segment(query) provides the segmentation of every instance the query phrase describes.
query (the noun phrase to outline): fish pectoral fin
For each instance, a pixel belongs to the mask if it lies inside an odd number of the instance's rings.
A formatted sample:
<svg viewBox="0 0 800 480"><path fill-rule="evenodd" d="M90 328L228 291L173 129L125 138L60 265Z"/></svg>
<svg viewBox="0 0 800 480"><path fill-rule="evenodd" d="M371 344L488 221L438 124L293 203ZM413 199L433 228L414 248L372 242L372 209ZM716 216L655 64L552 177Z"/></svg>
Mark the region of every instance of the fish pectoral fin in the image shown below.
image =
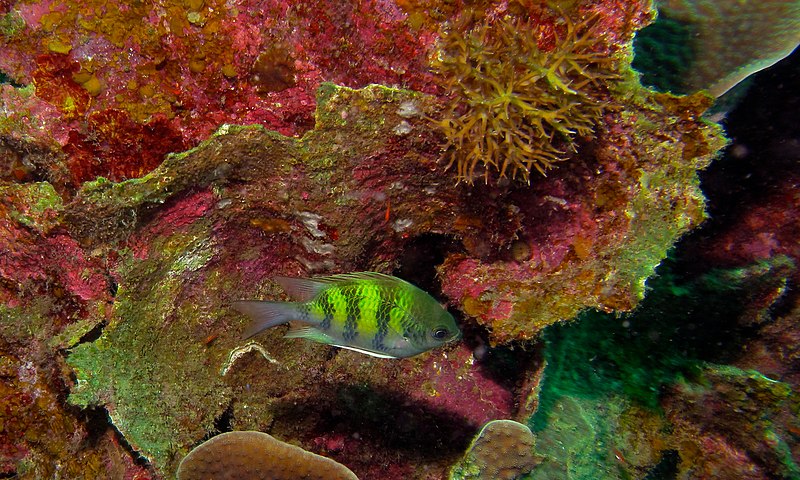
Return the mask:
<svg viewBox="0 0 800 480"><path fill-rule="evenodd" d="M333 343L332 345L337 347L354 351L364 354L379 358L394 359L398 358L398 357L387 354L352 346L348 345L337 344Z"/></svg>
<svg viewBox="0 0 800 480"><path fill-rule="evenodd" d="M334 345L336 340L312 326L304 325L297 326L293 326L285 335L284 338L302 338L325 344Z"/></svg>

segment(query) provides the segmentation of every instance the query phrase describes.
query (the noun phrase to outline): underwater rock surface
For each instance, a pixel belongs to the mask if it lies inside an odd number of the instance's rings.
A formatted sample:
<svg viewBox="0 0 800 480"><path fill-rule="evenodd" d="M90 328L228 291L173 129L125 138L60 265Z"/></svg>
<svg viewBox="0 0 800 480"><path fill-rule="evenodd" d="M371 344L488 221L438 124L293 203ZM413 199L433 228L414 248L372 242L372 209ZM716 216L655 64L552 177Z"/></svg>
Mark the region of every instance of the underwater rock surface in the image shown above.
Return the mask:
<svg viewBox="0 0 800 480"><path fill-rule="evenodd" d="M559 379L555 333L536 344L539 333L590 308L618 314L636 308L646 293L645 283L679 238L705 220L705 203L698 178L725 143L720 127L700 117L712 100L704 94L673 96L644 89L629 68L631 36L652 18L649 2L564 2L562 14L577 18L598 15L598 52L608 53L621 77L598 97L608 103L591 134L575 136L557 168L528 185L505 181L457 186L454 172L445 169L443 139L430 122L443 112L448 93L428 67L446 23L470 8L489 19L529 12L542 23L542 49L563 25L560 11L535 2L466 5L425 2L370 2L357 6L335 2L159 2L150 12L140 3L112 14L90 3L0 2L0 68L8 82L0 86L0 365L0 476L52 478L55 468L70 478L173 478L182 458L211 434L233 430L260 430L339 461L363 479L444 479L483 425L497 418L531 422L539 463L528 478L544 478L549 471L577 479L585 463L553 453L564 432L573 432L575 449L608 470L639 478L672 459L684 478L698 478L724 462L735 419L698 436L703 411L679 408L684 399L768 408L781 440L769 450L754 445L771 431L759 425L737 449L751 453L765 473L795 472L782 440L795 428L785 409L794 402L792 368L774 359L775 371L785 375L776 391L751 372L775 344L792 354L793 316L773 323L770 308L782 295L772 283L748 305L761 315L763 353L751 351L734 370L708 365L703 383L723 392L700 392L674 376L658 377L667 392L662 399L624 388L588 399L547 396ZM285 300L272 275L302 276L366 270L396 273L430 291L458 314L466 341L402 361L386 361L282 336L276 328L245 342L239 338L247 320L228 307L232 301L247 298ZM718 462L697 463L690 453L719 446ZM746 398L723 394L750 388ZM662 434L668 424L678 427L670 438Z"/></svg>

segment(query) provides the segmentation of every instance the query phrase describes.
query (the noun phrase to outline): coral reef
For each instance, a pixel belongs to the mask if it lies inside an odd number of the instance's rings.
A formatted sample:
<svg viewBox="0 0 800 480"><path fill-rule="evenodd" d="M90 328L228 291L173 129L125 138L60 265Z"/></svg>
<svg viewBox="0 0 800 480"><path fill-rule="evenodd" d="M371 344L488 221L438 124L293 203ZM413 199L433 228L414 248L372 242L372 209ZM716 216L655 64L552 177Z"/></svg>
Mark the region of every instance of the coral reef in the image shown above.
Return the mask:
<svg viewBox="0 0 800 480"><path fill-rule="evenodd" d="M543 417L554 409L537 397L543 367L540 348L524 340L588 307L617 312L634 308L645 292L645 282L674 242L706 217L697 177L725 143L719 127L700 118L712 100L703 94L679 97L644 90L628 67L631 38L653 17L649 2L573 2L564 12L541 15L536 46L544 56L569 32L565 18L589 19L596 43L586 55L613 54L617 79L591 100L614 106L593 119L593 136L569 135L556 146L566 159L541 182L459 186L440 160L442 139L427 120L439 114L446 96L427 62L436 55L443 26L463 13L464 5L406 1L351 4L330 1L166 2L117 8L95 2L0 2L0 69L8 82L0 87L0 337L2 389L9 399L0 434L3 476L49 477L56 466L68 475L92 478L172 478L181 459L205 437L230 430L262 430L345 464L363 479L443 479L482 425L499 418L525 421L539 403ZM303 276L365 270L394 273L421 286L449 305L465 331L464 342L403 361L384 361L319 345L284 340L280 328L247 343L239 340L246 320L229 308L232 301L247 298L286 300L272 275ZM486 17L499 23L508 8L543 9L528 3L486 3ZM654 447L639 458L628 449L620 453L642 472L665 449ZM553 436L541 429L536 449L552 445ZM634 401L625 399L626 418L639 418ZM584 413L597 405L579 404Z"/></svg>
<svg viewBox="0 0 800 480"><path fill-rule="evenodd" d="M115 184L103 180L85 185L63 215L74 236L93 248L124 241L113 275L120 279L110 320L97 340L77 345L68 357L78 379L69 400L79 405L105 405L113 422L132 446L161 472L173 470L184 453L227 415L236 429L267 430L315 449L331 444L330 429L357 436L332 453L364 478L374 478L376 461L390 444L436 444L430 434L411 434L419 430L448 431L453 444L433 455L388 456L381 462L401 468L444 468L476 428L492 418L514 416L515 397L523 392L503 384L473 361L470 349L460 345L406 362L387 362L350 352L331 353L328 347L282 339L282 331L266 332L257 342L242 346L240 336L247 320L230 308L231 301L243 298L279 298L282 289L268 280L272 275L336 269L351 271L362 267L384 269L392 261L391 252L402 252L406 234L413 238L432 229L431 222L444 218L456 195L444 193L422 211L409 194L441 179L442 171L419 172L417 165L430 161L410 149L419 139L391 132L404 119L396 112L405 104L425 112L433 100L413 93L376 86L357 91L327 84L320 94L317 128L301 140L284 137L257 127L227 127L192 151L171 157L151 173L139 179ZM407 166L378 163L388 149L409 159ZM388 428L383 418L399 415L400 428ZM364 242L381 234L384 241L372 247ZM392 218L387 222L385 212L390 202ZM360 419L356 424L347 423L350 415ZM533 367L518 365L519 373Z"/></svg>
<svg viewBox="0 0 800 480"><path fill-rule="evenodd" d="M267 478L275 480L292 480L300 478L311 480L357 480L356 476L344 466L334 461L278 440L265 433L253 431L234 431L215 436L195 448L182 460L177 472L177 480L224 479L239 479L243 480Z"/></svg>
<svg viewBox="0 0 800 480"><path fill-rule="evenodd" d="M535 438L527 426L511 420L494 420L485 425L473 441L463 459L454 466L450 474L450 480L476 480L485 479L510 480L519 478L533 470L538 462L534 452Z"/></svg>
<svg viewBox="0 0 800 480"><path fill-rule="evenodd" d="M743 371L734 367L722 366L709 366L698 372L691 381L681 381L672 386L664 400L665 413L673 427L673 440L681 459L678 469L680 478L744 478L762 479L779 478L795 478L800 474L795 433L800 426L796 413L800 405L800 398L792 385L769 378L755 371Z"/></svg>
<svg viewBox="0 0 800 480"><path fill-rule="evenodd" d="M618 78L613 57L606 51L594 51L600 32L596 16L577 21L567 18L562 26L540 14L536 19L515 17L475 20L470 10L444 31L438 54L433 63L434 70L443 82L443 87L453 100L435 124L447 138L449 166L456 164L457 180L472 183L477 176L488 182L496 171L499 178L509 177L528 183L533 169L544 175L557 162L565 159L563 150L574 149L575 136L590 137L605 108L606 83ZM540 29L551 28L550 45L542 49Z"/></svg>
<svg viewBox="0 0 800 480"><path fill-rule="evenodd" d="M0 60L0 72L25 89L3 85L0 100L10 115L0 123L0 129L69 151L68 165L39 165L34 169L39 178L48 178L60 189L77 190L81 182L101 176L117 181L137 177L157 167L164 155L195 146L224 123L260 124L287 135L301 135L314 126L315 91L323 80L358 88L370 83L399 84L430 92L433 88L425 57L438 25L424 23L411 30L400 5L366 4L357 6L334 1L190 1L171 0L108 8L107 2L3 2L0 12L0 45L5 53Z"/></svg>

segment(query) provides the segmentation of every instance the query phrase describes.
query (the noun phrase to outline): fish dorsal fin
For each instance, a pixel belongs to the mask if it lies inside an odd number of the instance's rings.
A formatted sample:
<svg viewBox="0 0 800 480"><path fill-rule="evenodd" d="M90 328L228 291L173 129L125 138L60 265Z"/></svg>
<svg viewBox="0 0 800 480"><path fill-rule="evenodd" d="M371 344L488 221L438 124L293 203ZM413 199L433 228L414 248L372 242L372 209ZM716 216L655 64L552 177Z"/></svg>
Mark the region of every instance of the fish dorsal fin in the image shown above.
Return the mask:
<svg viewBox="0 0 800 480"><path fill-rule="evenodd" d="M273 278L286 292L290 297L297 301L306 302L313 300L320 292L329 286L328 283L318 281L314 279L278 276Z"/></svg>
<svg viewBox="0 0 800 480"><path fill-rule="evenodd" d="M390 275L377 272L354 272L350 273L336 274L327 276L315 277L311 280L328 284L330 284L357 281L369 281L392 282L409 283L401 279Z"/></svg>
<svg viewBox="0 0 800 480"><path fill-rule="evenodd" d="M284 277L280 276L272 278L282 286L289 296L296 300L305 302L313 300L320 292L331 285L335 284L358 281L367 281L390 282L410 284L403 280L386 274L375 272L356 272L309 278Z"/></svg>
<svg viewBox="0 0 800 480"><path fill-rule="evenodd" d="M283 336L286 338L303 338L325 344L333 345L336 341L336 340L326 334L315 328L307 325L297 325L299 326L292 325L292 328Z"/></svg>

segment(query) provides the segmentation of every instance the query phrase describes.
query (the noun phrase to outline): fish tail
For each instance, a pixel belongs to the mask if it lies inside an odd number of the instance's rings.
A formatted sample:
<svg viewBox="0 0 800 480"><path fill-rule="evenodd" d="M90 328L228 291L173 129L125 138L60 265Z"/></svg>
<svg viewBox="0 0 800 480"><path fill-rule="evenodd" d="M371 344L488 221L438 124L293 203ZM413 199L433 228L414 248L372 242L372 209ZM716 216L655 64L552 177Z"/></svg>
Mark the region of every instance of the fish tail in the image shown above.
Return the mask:
<svg viewBox="0 0 800 480"><path fill-rule="evenodd" d="M303 304L288 302L248 301L237 301L232 303L232 307L238 311L250 317L251 322L243 333L242 338L247 339L265 330L288 322L292 320L300 320L301 314L298 307Z"/></svg>

